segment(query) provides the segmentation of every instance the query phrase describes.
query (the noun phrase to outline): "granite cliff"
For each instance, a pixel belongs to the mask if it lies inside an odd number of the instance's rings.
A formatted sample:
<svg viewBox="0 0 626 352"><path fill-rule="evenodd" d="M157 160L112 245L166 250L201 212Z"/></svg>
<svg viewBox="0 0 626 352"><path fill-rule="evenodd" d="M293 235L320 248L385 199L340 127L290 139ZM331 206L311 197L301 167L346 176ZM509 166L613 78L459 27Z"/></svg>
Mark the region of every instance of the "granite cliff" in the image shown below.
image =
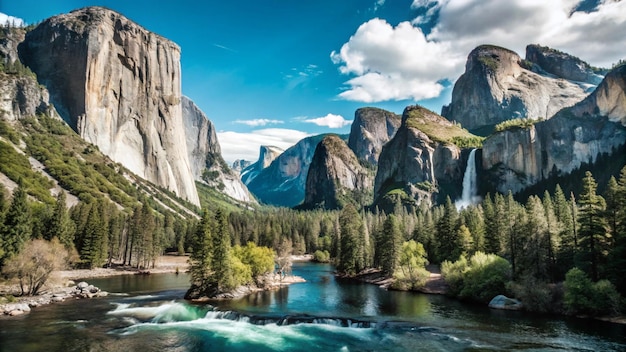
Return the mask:
<svg viewBox="0 0 626 352"><path fill-rule="evenodd" d="M482 156L482 166L485 171L490 188L504 193L509 191L518 192L550 177L567 175L584 163L594 162L603 153L610 154L616 151L626 143L626 66L620 66L610 71L595 91L584 100L572 107L561 110L550 120L539 122L529 127L515 127L492 135L484 142Z"/></svg>
<svg viewBox="0 0 626 352"><path fill-rule="evenodd" d="M563 108L571 106L583 100L594 87L590 84L571 81L565 78L580 78L572 67L578 67L576 63L569 65L570 56L564 57L545 54L550 51L546 48L540 50L534 46L528 49L529 57L524 61L514 52L504 48L487 45L483 45L476 48L469 54L465 71L455 83L450 104L442 108L442 115L452 121L458 122L471 131L484 135L490 134L495 125L504 121L517 118L527 118L535 120L547 119ZM592 81L598 77L592 75L584 78Z"/></svg>
<svg viewBox="0 0 626 352"><path fill-rule="evenodd" d="M383 146L386 143L394 136L400 125L401 121L401 116L391 112L376 108L361 108L355 111L355 117L352 124L348 144L349 148L354 152L359 160L375 165L378 163L378 159Z"/></svg>
<svg viewBox="0 0 626 352"><path fill-rule="evenodd" d="M259 156L258 160L241 171L241 179L243 183L247 185L251 183L263 170L270 166L273 161L280 155L285 151L279 147L273 146L260 146Z"/></svg>
<svg viewBox="0 0 626 352"><path fill-rule="evenodd" d="M368 205L372 201L366 195L372 186L373 172L361 166L356 156L338 135L328 135L321 140L317 146L310 165L306 181L305 199L302 207L307 208L339 209L352 201L358 205Z"/></svg>
<svg viewBox="0 0 626 352"><path fill-rule="evenodd" d="M460 195L465 161L462 157L462 150L454 143L478 141L477 137L435 113L420 106L408 106L402 116L402 123L395 135L383 148L379 159L374 188L374 198L377 203L389 193L399 193L419 202L424 201L431 203L435 200L434 193L450 195L453 199Z"/></svg>
<svg viewBox="0 0 626 352"><path fill-rule="evenodd" d="M607 73L603 70L595 71L589 64L578 58L551 48L539 45L531 44L526 47L526 60L536 65L534 68L538 73L547 73L567 80L581 82L596 86L602 81L603 75Z"/></svg>
<svg viewBox="0 0 626 352"><path fill-rule="evenodd" d="M267 167L260 172L247 186L260 202L273 205L291 207L298 205L303 202L304 198L306 180L310 164L317 145L325 135L317 135L305 138L281 154Z"/></svg>
<svg viewBox="0 0 626 352"><path fill-rule="evenodd" d="M139 176L171 191L195 204L199 202L187 150L181 104L180 48L172 42L143 28L116 12L98 7L88 7L47 19L26 35L25 39L19 46L19 55L22 61L36 73L39 80L50 92L52 101L62 117L83 139L96 145L101 151Z"/></svg>
<svg viewBox="0 0 626 352"><path fill-rule="evenodd" d="M241 181L236 173L228 167L221 155L221 149L217 137L215 128L213 124L201 110L188 98L183 96L181 101L186 140L187 149L193 175L195 180L206 184L220 191L238 201L249 203L255 202L253 198L246 187Z"/></svg>

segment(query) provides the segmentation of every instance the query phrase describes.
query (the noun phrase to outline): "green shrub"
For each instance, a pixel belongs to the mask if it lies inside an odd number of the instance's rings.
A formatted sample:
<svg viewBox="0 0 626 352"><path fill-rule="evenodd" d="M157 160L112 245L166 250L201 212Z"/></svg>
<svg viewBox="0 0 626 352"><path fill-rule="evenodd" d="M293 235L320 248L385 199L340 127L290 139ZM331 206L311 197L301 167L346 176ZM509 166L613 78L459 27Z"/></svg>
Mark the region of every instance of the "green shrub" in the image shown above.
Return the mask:
<svg viewBox="0 0 626 352"><path fill-rule="evenodd" d="M518 118L516 119L507 120L498 124L494 127L495 132L500 132L508 130L520 129L524 129L532 127L536 123L540 121L528 118Z"/></svg>
<svg viewBox="0 0 626 352"><path fill-rule="evenodd" d="M568 313L575 314L587 314L596 315L615 314L619 313L620 296L614 286L607 280L602 280L595 283L581 270L576 267L567 272L564 284L564 305Z"/></svg>
<svg viewBox="0 0 626 352"><path fill-rule="evenodd" d="M326 250L316 250L313 256L313 260L320 263L326 263L330 262L330 253Z"/></svg>
<svg viewBox="0 0 626 352"><path fill-rule="evenodd" d="M536 312L555 312L559 310L554 299L554 294L547 283L541 281L531 275L526 275L517 282L510 282L507 286L508 291L512 293L514 297L520 300L523 304L526 310Z"/></svg>
<svg viewBox="0 0 626 352"><path fill-rule="evenodd" d="M510 280L511 272L511 266L509 262L503 258L493 254L485 254L481 252L477 252L467 261L463 255L456 262L452 263L445 261L442 265L442 275L451 289L451 294L455 295L461 298L485 303L489 302L494 296L505 292L505 284Z"/></svg>

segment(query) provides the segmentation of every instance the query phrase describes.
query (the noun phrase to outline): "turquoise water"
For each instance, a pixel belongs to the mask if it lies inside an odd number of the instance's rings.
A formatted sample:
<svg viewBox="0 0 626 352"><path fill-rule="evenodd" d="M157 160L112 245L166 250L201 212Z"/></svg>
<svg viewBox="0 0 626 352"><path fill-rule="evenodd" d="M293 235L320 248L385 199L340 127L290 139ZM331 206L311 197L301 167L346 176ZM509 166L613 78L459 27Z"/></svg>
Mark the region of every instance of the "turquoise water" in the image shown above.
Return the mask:
<svg viewBox="0 0 626 352"><path fill-rule="evenodd" d="M0 319L0 351L506 351L626 351L626 327L592 320L570 319L491 310L487 308L463 304L445 297L401 292L389 292L375 286L334 279L330 265L299 263L293 267L294 274L302 276L308 281L279 290L252 295L240 300L217 302L212 305L189 304L181 299L188 284L188 276L170 274L143 276L124 276L95 280L89 282L115 294L106 298L68 302L37 308L27 316Z"/></svg>

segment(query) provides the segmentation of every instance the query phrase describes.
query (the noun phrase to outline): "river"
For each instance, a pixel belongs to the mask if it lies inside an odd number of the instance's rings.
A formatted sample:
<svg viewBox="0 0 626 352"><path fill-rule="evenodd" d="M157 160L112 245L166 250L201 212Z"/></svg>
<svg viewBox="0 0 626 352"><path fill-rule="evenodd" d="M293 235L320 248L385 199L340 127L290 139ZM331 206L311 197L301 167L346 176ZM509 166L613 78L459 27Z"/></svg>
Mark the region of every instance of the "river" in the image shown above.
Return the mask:
<svg viewBox="0 0 626 352"><path fill-rule="evenodd" d="M480 306L467 305L441 296L389 291L374 286L333 278L331 265L295 263L293 273L303 277L308 281L275 291L258 293L239 300L219 302L215 306L189 304L181 299L188 285L189 276L169 274L121 276L88 281L113 294L105 298L72 301L36 308L26 316L0 319L0 351L251 351L537 351L626 351L626 326L592 320L535 315L518 312L499 311Z"/></svg>

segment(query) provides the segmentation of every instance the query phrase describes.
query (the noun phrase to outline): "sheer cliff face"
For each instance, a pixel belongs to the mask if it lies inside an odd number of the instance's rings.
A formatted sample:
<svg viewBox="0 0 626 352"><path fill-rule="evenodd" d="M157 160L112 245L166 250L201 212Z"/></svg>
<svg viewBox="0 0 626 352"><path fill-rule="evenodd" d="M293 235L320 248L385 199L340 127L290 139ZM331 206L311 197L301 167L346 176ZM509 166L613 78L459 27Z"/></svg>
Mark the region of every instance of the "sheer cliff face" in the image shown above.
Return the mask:
<svg viewBox="0 0 626 352"><path fill-rule="evenodd" d="M609 72L597 89L587 98L573 107L562 110L549 120L538 123L530 128L508 130L492 135L483 143L482 164L483 168L489 175L492 188L504 193L509 191L518 192L551 176L561 176L566 175L585 163L596 160L601 153L609 153L626 143L626 99L626 65Z"/></svg>
<svg viewBox="0 0 626 352"><path fill-rule="evenodd" d="M260 146L259 159L254 163L249 165L241 171L241 179L243 183L247 185L251 183L263 170L270 166L273 161L280 155L285 151L279 147L273 146Z"/></svg>
<svg viewBox="0 0 626 352"><path fill-rule="evenodd" d="M292 207L298 205L303 202L304 198L306 180L310 164L317 145L325 135L318 135L305 138L293 146L289 148L273 161L270 166L264 169L247 185L250 191L263 203L280 206Z"/></svg>
<svg viewBox="0 0 626 352"><path fill-rule="evenodd" d="M469 54L465 72L456 82L453 90L451 104L442 108L442 115L450 120L460 122L463 127L473 131L491 127L496 124L513 118L547 119L566 106L571 106L584 99L588 94L589 85L579 84L545 73L540 74L530 70L542 71L529 61L523 62L517 54L504 48L484 45L476 48Z"/></svg>
<svg viewBox="0 0 626 352"><path fill-rule="evenodd" d="M393 138L383 147L378 163L378 169L375 180L374 193L375 199L380 198L390 191L396 189L402 189L411 197L419 201L432 202L432 188L444 183L449 184L460 184L463 176L463 168L461 158L461 150L455 145L441 143L433 140L423 131L415 127L414 119L420 116L431 126L451 126L452 124L442 117L424 108L417 106L412 106L405 109L402 119L402 124Z"/></svg>
<svg viewBox="0 0 626 352"><path fill-rule="evenodd" d="M194 179L207 184L212 187L217 188L227 195L236 200L243 202L255 202L253 198L250 194L246 186L242 183L237 174L230 169L221 156L221 148L218 141L215 128L213 124L201 110L188 97L182 96L182 113L183 117L188 155Z"/></svg>
<svg viewBox="0 0 626 352"><path fill-rule="evenodd" d="M376 108L361 108L356 111L354 120L352 124L348 145L350 149L354 152L359 160L365 161L373 165L377 164L380 153L384 144L388 142L395 134L399 127L401 122L401 116L388 111Z"/></svg>
<svg viewBox="0 0 626 352"><path fill-rule="evenodd" d="M526 48L526 60L538 65L538 69L561 78L573 81L588 83L592 85L597 85L602 81L603 76L593 71L590 65L580 59L559 51L550 48L537 45L528 45Z"/></svg>
<svg viewBox="0 0 626 352"><path fill-rule="evenodd" d="M180 48L172 42L146 30L119 14L103 8L92 7L78 10L48 19L26 35L26 40L20 45L20 57L38 76L51 92L51 99L64 119L86 140L98 146L100 150L141 177L173 191L194 204L199 203L187 152L181 105Z"/></svg>
<svg viewBox="0 0 626 352"><path fill-rule="evenodd" d="M355 201L355 193L363 192L372 188L373 175L360 165L355 155L341 138L335 135L327 135L317 146L308 173L306 184L304 205L311 208L320 207L326 209L339 209L346 205L346 202Z"/></svg>

